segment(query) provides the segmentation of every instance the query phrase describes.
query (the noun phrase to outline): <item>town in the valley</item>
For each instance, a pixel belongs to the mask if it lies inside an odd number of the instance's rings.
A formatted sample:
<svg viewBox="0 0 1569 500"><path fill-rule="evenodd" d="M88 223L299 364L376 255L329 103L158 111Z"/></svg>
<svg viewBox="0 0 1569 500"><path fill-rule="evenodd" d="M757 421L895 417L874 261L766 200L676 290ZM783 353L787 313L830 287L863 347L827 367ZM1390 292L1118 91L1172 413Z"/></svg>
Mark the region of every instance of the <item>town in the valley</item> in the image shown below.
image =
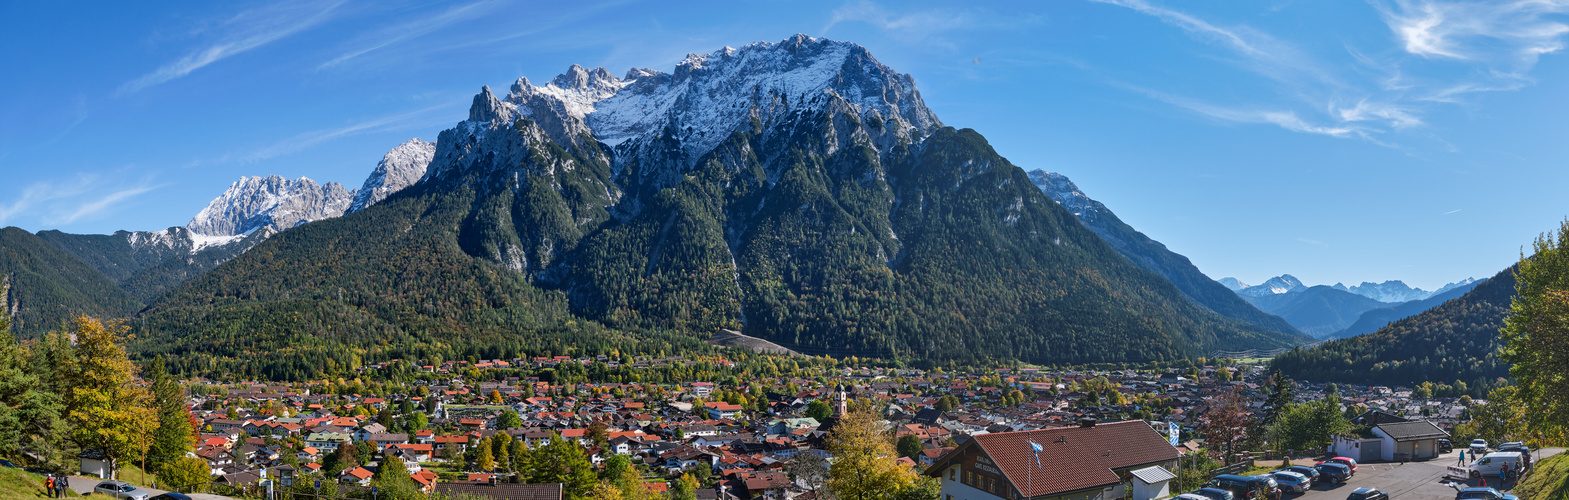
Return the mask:
<svg viewBox="0 0 1569 500"><path fill-rule="evenodd" d="M1227 359L1132 369L1073 370L1006 367L957 373L934 369L844 366L756 379L691 380L671 383L591 381L593 373L724 373L738 363L722 358L600 356L422 362L397 359L361 367L353 380L292 384L189 382L187 402L199 435L189 455L204 463L208 484L163 486L172 490L261 496L281 494L347 495L372 491L380 478L398 474L427 495L544 499L591 498L594 478L540 475L563 460L632 479L648 498L811 500L834 497L855 500L845 488L829 488L837 443L853 419L868 422L894 446L875 458L888 473L903 474L943 500L1043 499L1148 500L1181 496L1185 500L1277 499L1282 496L1448 498L1467 488L1505 497L1531 464L1559 451L1510 443L1485 399L1453 395L1455 388L1358 386L1292 381L1266 372L1266 365ZM84 452L74 485L110 479L116 465ZM1505 461L1517 467L1513 473L1496 471ZM139 480L121 468L118 481ZM140 489L159 487L143 475Z"/></svg>

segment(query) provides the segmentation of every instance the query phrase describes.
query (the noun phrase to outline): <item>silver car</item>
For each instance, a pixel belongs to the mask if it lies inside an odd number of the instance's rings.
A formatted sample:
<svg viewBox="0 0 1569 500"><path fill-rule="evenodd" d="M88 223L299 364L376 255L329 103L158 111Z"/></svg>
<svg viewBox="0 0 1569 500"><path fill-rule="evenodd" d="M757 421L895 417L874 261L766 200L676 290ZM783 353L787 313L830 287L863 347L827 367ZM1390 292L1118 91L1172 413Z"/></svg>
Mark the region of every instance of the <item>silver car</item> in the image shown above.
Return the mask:
<svg viewBox="0 0 1569 500"><path fill-rule="evenodd" d="M1290 491L1296 493L1304 493L1311 488L1312 484L1310 479L1304 475L1296 472L1286 471L1275 471L1271 475L1277 482L1280 488L1284 491Z"/></svg>
<svg viewBox="0 0 1569 500"><path fill-rule="evenodd" d="M146 500L151 496L149 492L128 483L120 481L105 481L100 483L94 488L94 492L104 495L109 498L128 500Z"/></svg>

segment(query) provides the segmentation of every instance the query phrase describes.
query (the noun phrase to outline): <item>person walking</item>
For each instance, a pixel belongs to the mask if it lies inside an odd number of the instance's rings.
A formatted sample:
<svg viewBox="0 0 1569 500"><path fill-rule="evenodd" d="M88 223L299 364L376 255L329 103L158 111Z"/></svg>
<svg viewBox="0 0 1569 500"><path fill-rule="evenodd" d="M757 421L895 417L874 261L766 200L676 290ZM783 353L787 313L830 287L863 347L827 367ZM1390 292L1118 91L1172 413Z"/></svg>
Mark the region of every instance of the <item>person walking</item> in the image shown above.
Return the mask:
<svg viewBox="0 0 1569 500"><path fill-rule="evenodd" d="M1465 450L1459 450L1458 461L1458 465L1465 465Z"/></svg>
<svg viewBox="0 0 1569 500"><path fill-rule="evenodd" d="M1506 483L1508 477L1509 469L1509 464L1505 461L1500 468L1500 482L1499 484L1500 488L1504 487Z"/></svg>
<svg viewBox="0 0 1569 500"><path fill-rule="evenodd" d="M69 476L62 474L56 484L58 490L57 492L58 498L66 498L69 485Z"/></svg>
<svg viewBox="0 0 1569 500"><path fill-rule="evenodd" d="M46 478L45 483L46 489L51 498L53 498L55 494L56 490L55 482L56 482L55 476L53 474L49 474Z"/></svg>

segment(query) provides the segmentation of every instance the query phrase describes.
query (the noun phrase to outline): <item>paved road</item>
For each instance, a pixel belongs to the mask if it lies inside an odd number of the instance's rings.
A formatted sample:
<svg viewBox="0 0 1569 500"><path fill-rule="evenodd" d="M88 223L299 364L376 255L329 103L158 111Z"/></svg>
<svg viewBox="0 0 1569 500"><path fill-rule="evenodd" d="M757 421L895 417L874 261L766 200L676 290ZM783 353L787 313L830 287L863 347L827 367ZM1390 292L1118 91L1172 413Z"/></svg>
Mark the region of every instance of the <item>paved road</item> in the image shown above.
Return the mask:
<svg viewBox="0 0 1569 500"><path fill-rule="evenodd" d="M69 479L69 485L70 489L82 495L92 493L95 486L104 480L94 477L72 476ZM231 497L209 494L193 494L188 495L195 500L236 500ZM138 487L147 491L153 496L165 493L167 491L152 488ZM103 495L95 495L99 497L103 497Z"/></svg>
<svg viewBox="0 0 1569 500"><path fill-rule="evenodd" d="M1457 464L1457 457L1453 451L1431 461L1400 463L1360 464L1358 473L1345 484L1337 485L1319 484L1304 494L1286 494L1283 500L1343 500L1354 490L1363 487L1372 487L1389 493L1392 500L1451 500L1455 497L1456 487L1450 479L1446 478L1447 466ZM1539 460L1562 453L1563 449L1549 448L1540 450L1533 460ZM1507 492L1515 486L1515 481L1510 481L1502 490ZM1499 487L1495 480L1489 480L1489 486ZM1475 481L1470 484L1459 484L1458 487L1475 486Z"/></svg>

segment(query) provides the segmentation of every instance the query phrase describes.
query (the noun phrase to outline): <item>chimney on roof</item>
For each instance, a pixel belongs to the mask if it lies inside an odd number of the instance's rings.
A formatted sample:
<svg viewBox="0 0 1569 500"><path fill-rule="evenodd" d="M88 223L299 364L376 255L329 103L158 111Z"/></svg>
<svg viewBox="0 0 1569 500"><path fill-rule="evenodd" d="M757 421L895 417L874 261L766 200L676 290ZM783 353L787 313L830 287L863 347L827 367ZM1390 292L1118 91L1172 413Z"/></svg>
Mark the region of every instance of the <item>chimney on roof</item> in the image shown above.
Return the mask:
<svg viewBox="0 0 1569 500"><path fill-rule="evenodd" d="M1087 417L1079 419L1079 427L1084 428L1094 428L1098 421L1094 418Z"/></svg>
<svg viewBox="0 0 1569 500"><path fill-rule="evenodd" d="M498 476L493 474L489 476L489 483L493 486L497 484L498 484Z"/></svg>

